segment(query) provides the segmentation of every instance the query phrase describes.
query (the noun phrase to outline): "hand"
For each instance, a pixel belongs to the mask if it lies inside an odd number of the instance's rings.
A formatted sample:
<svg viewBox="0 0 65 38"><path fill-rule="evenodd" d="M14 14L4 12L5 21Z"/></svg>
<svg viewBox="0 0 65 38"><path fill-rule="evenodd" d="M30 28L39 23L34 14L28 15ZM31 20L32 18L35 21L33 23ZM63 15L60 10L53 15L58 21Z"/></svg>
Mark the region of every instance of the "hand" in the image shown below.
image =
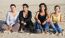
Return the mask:
<svg viewBox="0 0 65 38"><path fill-rule="evenodd" d="M23 24L26 25L26 23Z"/></svg>
<svg viewBox="0 0 65 38"><path fill-rule="evenodd" d="M8 29L11 30L12 30L12 25L8 25Z"/></svg>
<svg viewBox="0 0 65 38"><path fill-rule="evenodd" d="M24 21L21 21L21 23L24 23Z"/></svg>
<svg viewBox="0 0 65 38"><path fill-rule="evenodd" d="M40 20L38 20L38 24L39 22L41 24Z"/></svg>
<svg viewBox="0 0 65 38"><path fill-rule="evenodd" d="M43 25L47 22L46 21L41 24Z"/></svg>

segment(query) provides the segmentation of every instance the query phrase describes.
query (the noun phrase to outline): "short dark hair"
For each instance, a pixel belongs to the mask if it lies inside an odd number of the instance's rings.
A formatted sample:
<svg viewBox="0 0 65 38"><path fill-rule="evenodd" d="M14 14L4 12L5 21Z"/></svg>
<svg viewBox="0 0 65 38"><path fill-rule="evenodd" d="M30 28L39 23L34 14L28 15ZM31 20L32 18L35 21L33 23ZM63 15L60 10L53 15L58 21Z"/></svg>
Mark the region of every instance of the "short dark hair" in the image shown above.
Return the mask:
<svg viewBox="0 0 65 38"><path fill-rule="evenodd" d="M11 4L10 7L12 6L16 7L16 5L15 4Z"/></svg>
<svg viewBox="0 0 65 38"><path fill-rule="evenodd" d="M54 9L55 11L56 7L59 7L60 10L60 6L59 5L55 5Z"/></svg>
<svg viewBox="0 0 65 38"><path fill-rule="evenodd" d="M28 8L29 7L28 4L23 4L23 6L26 6Z"/></svg>

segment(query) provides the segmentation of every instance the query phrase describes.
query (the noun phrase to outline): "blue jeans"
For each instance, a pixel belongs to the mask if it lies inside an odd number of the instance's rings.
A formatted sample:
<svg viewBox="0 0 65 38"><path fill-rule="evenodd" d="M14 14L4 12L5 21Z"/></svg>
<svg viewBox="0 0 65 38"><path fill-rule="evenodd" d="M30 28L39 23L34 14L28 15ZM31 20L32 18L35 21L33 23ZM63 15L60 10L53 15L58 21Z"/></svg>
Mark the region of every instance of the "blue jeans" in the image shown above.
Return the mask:
<svg viewBox="0 0 65 38"><path fill-rule="evenodd" d="M59 24L58 23L54 23L54 25L52 25L53 30L54 32L58 32L61 33L62 31L62 30Z"/></svg>
<svg viewBox="0 0 65 38"><path fill-rule="evenodd" d="M40 29L42 31L46 30L49 31L49 26L47 22L43 25L42 25L37 22L35 24L35 29Z"/></svg>

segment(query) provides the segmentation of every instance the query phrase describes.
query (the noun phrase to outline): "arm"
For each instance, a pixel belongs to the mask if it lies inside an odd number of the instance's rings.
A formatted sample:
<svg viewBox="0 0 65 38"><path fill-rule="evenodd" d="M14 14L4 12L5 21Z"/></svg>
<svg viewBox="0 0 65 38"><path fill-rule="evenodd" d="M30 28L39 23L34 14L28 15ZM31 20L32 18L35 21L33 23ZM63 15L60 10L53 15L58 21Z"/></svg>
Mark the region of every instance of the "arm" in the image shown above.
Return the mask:
<svg viewBox="0 0 65 38"><path fill-rule="evenodd" d="M54 25L52 20L53 14L53 12L50 16L50 24L53 25Z"/></svg>
<svg viewBox="0 0 65 38"><path fill-rule="evenodd" d="M9 13L7 13L6 17L6 21L7 25L10 25L9 17Z"/></svg>
<svg viewBox="0 0 65 38"><path fill-rule="evenodd" d="M23 16L22 11L20 11L19 16L19 23L21 24L24 20L22 14Z"/></svg>
<svg viewBox="0 0 65 38"><path fill-rule="evenodd" d="M30 21L32 17L32 14L29 10L28 17L26 20L26 22Z"/></svg>
<svg viewBox="0 0 65 38"><path fill-rule="evenodd" d="M36 21L41 24L40 20L38 18L39 12L37 12L35 18Z"/></svg>
<svg viewBox="0 0 65 38"><path fill-rule="evenodd" d="M62 16L60 14L60 22L62 22Z"/></svg>

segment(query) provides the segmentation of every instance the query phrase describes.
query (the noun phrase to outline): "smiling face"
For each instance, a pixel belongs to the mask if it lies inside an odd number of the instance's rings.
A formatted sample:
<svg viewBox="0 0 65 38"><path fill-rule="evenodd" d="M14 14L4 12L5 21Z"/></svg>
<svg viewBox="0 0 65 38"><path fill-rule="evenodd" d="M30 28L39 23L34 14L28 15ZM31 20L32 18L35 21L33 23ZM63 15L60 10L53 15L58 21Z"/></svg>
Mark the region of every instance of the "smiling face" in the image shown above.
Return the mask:
<svg viewBox="0 0 65 38"><path fill-rule="evenodd" d="M24 6L23 5L23 10L26 11L28 11L28 7Z"/></svg>
<svg viewBox="0 0 65 38"><path fill-rule="evenodd" d="M16 5L15 4L11 4L10 7L11 11L14 12L16 11Z"/></svg>
<svg viewBox="0 0 65 38"><path fill-rule="evenodd" d="M16 7L14 6L9 7L11 8L11 11L15 11L16 9Z"/></svg>
<svg viewBox="0 0 65 38"><path fill-rule="evenodd" d="M58 5L56 5L54 9L56 13L57 12L60 12L60 6Z"/></svg>
<svg viewBox="0 0 65 38"><path fill-rule="evenodd" d="M27 12L29 7L28 4L23 4L23 11Z"/></svg>
<svg viewBox="0 0 65 38"><path fill-rule="evenodd" d="M44 5L41 5L41 10L44 11L45 9Z"/></svg>
<svg viewBox="0 0 65 38"><path fill-rule="evenodd" d="M46 14L47 10L47 5L45 3L41 3L39 6L39 11L41 12L45 12Z"/></svg>
<svg viewBox="0 0 65 38"><path fill-rule="evenodd" d="M58 12L60 11L60 8L58 7L56 7L55 11Z"/></svg>

